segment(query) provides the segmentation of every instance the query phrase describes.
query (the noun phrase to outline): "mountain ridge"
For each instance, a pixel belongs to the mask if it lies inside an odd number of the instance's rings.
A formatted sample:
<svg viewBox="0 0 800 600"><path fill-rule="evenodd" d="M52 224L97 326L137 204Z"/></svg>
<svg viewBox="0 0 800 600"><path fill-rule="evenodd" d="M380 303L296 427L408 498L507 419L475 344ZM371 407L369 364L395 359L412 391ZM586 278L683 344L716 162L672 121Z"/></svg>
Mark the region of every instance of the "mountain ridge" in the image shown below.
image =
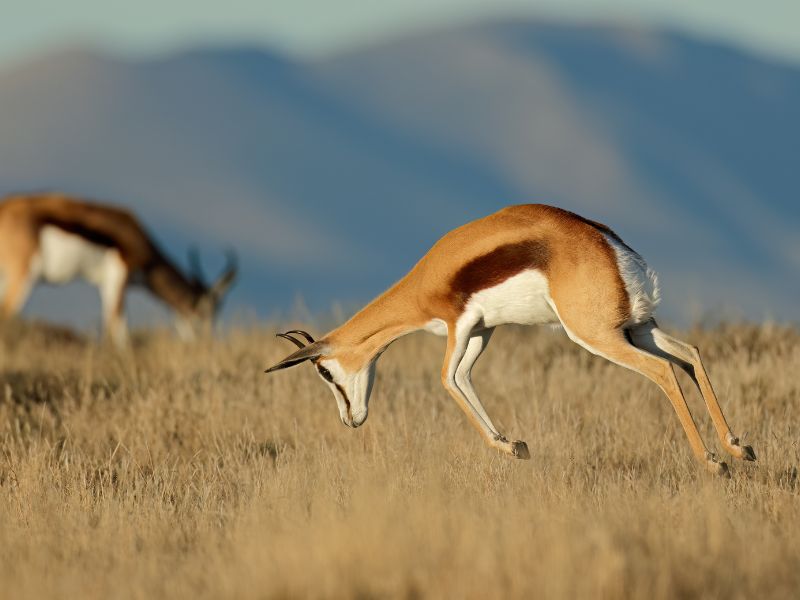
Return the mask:
<svg viewBox="0 0 800 600"><path fill-rule="evenodd" d="M130 60L75 46L62 56L52 52L0 70L0 193L45 187L130 205L179 262L190 242L209 253L231 244L243 254L244 277L231 306L270 315L302 295L316 311L338 300L351 304L367 300L404 274L440 235L452 228L512 203L553 203L609 224L663 275L666 316L681 321L724 306L754 318L797 319L800 209L792 196L800 134L800 71L714 43L709 45L671 32L495 21L389 40L329 58L304 61L269 48L216 46L188 49L158 59ZM53 297L33 310L73 320L80 319Z"/></svg>

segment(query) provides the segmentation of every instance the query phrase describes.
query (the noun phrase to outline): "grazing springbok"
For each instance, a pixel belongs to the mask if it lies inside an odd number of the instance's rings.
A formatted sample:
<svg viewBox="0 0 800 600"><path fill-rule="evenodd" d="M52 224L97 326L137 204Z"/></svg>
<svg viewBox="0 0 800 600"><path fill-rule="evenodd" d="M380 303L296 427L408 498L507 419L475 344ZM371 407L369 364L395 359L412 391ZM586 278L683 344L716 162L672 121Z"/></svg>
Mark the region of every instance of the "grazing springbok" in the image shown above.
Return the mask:
<svg viewBox="0 0 800 600"><path fill-rule="evenodd" d="M673 405L696 458L713 473L728 474L727 465L708 450L697 429L676 378L673 365L683 368L699 387L723 448L737 459L756 460L752 447L741 445L728 426L696 348L661 331L652 317L660 295L656 276L643 259L606 226L558 208L542 205L512 206L451 231L437 242L406 276L339 327L315 342L307 332L295 330L280 334L300 348L267 371L272 372L310 360L334 393L343 424L356 428L366 421L377 360L393 340L420 328L448 338L441 376L442 383L489 445L515 458L530 458L525 441L510 441L498 431L478 398L471 381L471 369L489 341L495 327L504 324L560 324L571 340L593 353L648 377L662 389ZM291 334L303 336L305 343Z"/></svg>
<svg viewBox="0 0 800 600"><path fill-rule="evenodd" d="M179 332L189 338L201 327L211 322L225 294L235 279L237 270L235 257L229 253L227 268L212 286L204 282L195 256L192 261L194 272L187 277L169 260L147 233L134 215L123 209L109 205L92 203L56 194L10 196L0 204L0 305L4 317L13 316L21 310L33 286L39 281L61 285L82 278L98 287L102 302L104 329L118 346L127 346L127 328L124 316L124 292L128 285L143 285L176 312Z"/></svg>

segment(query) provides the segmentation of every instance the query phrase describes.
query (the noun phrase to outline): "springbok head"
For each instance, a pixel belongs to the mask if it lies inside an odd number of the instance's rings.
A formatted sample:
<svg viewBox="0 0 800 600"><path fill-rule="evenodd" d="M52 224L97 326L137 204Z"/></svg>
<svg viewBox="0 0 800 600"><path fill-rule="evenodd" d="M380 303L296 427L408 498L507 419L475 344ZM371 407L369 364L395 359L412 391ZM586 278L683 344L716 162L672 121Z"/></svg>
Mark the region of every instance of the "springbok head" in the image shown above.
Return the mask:
<svg viewBox="0 0 800 600"><path fill-rule="evenodd" d="M368 405L375 377L375 359L370 360L363 366L349 369L344 365L349 362L343 360L343 352L332 343L324 339L317 341L306 331L292 330L275 335L288 340L298 347L296 351L265 371L267 373L291 367L306 361L311 361L320 377L324 380L333 393L337 403L341 420L348 427L356 428L364 423L368 415ZM303 337L304 341L295 336Z"/></svg>
<svg viewBox="0 0 800 600"><path fill-rule="evenodd" d="M236 279L238 271L238 260L236 254L231 250L226 251L226 264L221 273L213 283L209 283L202 269L197 251L194 247L189 252L189 264L190 268L189 277L191 284L197 291L197 297L191 314L185 317L184 325L194 334L210 327L218 313L225 297Z"/></svg>

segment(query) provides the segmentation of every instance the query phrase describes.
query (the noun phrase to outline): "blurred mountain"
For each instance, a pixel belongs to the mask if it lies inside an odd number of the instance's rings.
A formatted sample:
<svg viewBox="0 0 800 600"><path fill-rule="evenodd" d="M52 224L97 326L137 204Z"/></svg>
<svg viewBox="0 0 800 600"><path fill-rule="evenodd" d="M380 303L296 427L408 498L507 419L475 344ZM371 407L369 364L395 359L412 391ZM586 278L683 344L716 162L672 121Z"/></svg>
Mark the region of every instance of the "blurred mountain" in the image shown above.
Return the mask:
<svg viewBox="0 0 800 600"><path fill-rule="evenodd" d="M394 40L315 62L300 62L268 50L248 48L203 48L156 60L134 62L73 46L0 70L0 192L53 188L131 205L172 255L181 262L188 244L199 245L213 272L225 246L235 246L243 257L243 278L230 303L264 315L287 309L299 294L313 310L364 301L402 275L446 230L512 203L550 202L609 224L662 274L665 316L683 320L711 312L800 319L800 204L795 197L800 159L800 69L671 33L627 28L566 26L537 22L492 22ZM96 318L95 305L54 293L35 296L32 311L75 320Z"/></svg>

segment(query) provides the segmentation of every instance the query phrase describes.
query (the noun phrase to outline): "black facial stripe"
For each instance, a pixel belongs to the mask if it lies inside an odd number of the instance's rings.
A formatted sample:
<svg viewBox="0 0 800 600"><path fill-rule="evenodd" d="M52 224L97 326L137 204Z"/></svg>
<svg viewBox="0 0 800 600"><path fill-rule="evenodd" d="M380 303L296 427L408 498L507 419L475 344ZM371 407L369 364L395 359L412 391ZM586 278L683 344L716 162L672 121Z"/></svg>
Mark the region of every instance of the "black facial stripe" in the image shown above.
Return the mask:
<svg viewBox="0 0 800 600"><path fill-rule="evenodd" d="M342 396L346 405L347 414L349 419L352 420L351 405L347 395L341 385L334 383L337 389Z"/></svg>
<svg viewBox="0 0 800 600"><path fill-rule="evenodd" d="M317 366L319 372L324 379L329 382L333 383L333 377L329 370L325 367L320 365Z"/></svg>

